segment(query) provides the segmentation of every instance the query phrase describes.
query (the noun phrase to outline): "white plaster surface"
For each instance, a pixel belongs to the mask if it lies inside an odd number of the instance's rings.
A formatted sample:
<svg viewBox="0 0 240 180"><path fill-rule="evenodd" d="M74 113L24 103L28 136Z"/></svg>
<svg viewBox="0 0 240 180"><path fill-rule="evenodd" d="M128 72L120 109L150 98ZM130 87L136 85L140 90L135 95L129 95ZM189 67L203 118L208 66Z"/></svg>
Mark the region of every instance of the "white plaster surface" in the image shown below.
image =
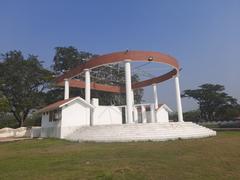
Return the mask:
<svg viewBox="0 0 240 180"><path fill-rule="evenodd" d="M4 128L0 129L0 137L30 137L31 131L31 129L26 127L21 127L16 129L10 128Z"/></svg>
<svg viewBox="0 0 240 180"><path fill-rule="evenodd" d="M50 122L49 119L49 113L44 113L46 114L42 114L41 129L41 137L53 137L60 138L61 136L60 130L61 124L61 120L59 121L54 121Z"/></svg>
<svg viewBox="0 0 240 180"><path fill-rule="evenodd" d="M120 107L112 106L97 106L93 111L93 125L99 125L116 124L122 124L122 111Z"/></svg>
<svg viewBox="0 0 240 180"><path fill-rule="evenodd" d="M32 138L36 138L41 137L41 127L32 127L31 129L31 133L30 137Z"/></svg>
<svg viewBox="0 0 240 180"><path fill-rule="evenodd" d="M169 116L168 111L164 108L159 108L156 112L156 121L160 123L161 122L169 122Z"/></svg>
<svg viewBox="0 0 240 180"><path fill-rule="evenodd" d="M74 101L70 103L63 107L62 108L62 119L61 126L64 127L81 126L89 126L90 124L90 107L85 104L81 103L78 101Z"/></svg>

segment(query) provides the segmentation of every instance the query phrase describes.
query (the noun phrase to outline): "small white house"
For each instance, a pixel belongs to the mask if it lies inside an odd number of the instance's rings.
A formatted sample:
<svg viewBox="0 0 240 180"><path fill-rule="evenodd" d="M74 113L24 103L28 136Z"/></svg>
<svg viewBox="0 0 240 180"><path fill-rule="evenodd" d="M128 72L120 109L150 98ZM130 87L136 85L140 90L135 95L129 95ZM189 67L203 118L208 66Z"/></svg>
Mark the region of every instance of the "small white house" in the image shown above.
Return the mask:
<svg viewBox="0 0 240 180"><path fill-rule="evenodd" d="M95 107L80 97L74 97L76 98L72 98L64 100L59 101L48 106L40 110L42 114L41 131L41 136L44 137L54 137L63 138L71 132L75 130L77 128L81 126L89 126L90 124L90 111Z"/></svg>
<svg viewBox="0 0 240 180"><path fill-rule="evenodd" d="M157 110L156 111L156 122L160 122L158 123L165 122L169 122L169 113L174 112L165 104L160 104Z"/></svg>
<svg viewBox="0 0 240 180"><path fill-rule="evenodd" d="M42 113L41 132L41 137L52 137L63 138L65 137L77 129L81 127L93 125L121 124L122 124L122 113L121 109L115 106L98 106L98 99L93 99L92 105L80 97L76 97L68 99L59 101L55 103L51 104L44 108L39 111Z"/></svg>
<svg viewBox="0 0 240 180"><path fill-rule="evenodd" d="M156 123L169 122L169 113L174 112L165 104L159 104L157 109L155 109L154 104L150 104L150 105L146 107L146 118L148 123Z"/></svg>

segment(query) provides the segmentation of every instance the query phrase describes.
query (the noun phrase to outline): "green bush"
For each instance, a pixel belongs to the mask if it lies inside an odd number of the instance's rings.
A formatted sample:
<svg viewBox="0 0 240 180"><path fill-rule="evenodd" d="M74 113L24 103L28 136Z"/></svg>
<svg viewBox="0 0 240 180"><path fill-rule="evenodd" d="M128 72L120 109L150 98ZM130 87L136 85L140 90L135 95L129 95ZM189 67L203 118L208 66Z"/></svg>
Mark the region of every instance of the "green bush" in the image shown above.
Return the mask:
<svg viewBox="0 0 240 180"><path fill-rule="evenodd" d="M15 119L13 115L9 113L0 113L0 128L8 127L13 128L17 128L18 126L18 124Z"/></svg>
<svg viewBox="0 0 240 180"><path fill-rule="evenodd" d="M41 114L35 113L34 113L28 117L24 123L24 126L27 127L37 126L41 126Z"/></svg>
<svg viewBox="0 0 240 180"><path fill-rule="evenodd" d="M9 113L0 113L0 128L8 127L13 128L18 128L18 124L13 115ZM32 114L28 117L24 123L25 128L26 127L37 126L41 126L41 114L34 113Z"/></svg>

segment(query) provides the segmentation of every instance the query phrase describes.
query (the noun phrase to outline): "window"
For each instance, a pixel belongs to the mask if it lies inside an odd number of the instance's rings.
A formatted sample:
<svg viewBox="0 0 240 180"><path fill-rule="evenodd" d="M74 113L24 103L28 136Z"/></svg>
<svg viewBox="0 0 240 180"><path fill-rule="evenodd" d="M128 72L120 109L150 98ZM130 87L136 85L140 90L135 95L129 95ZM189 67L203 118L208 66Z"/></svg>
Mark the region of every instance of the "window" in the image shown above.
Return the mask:
<svg viewBox="0 0 240 180"><path fill-rule="evenodd" d="M61 120L61 113L62 113L61 109L56 109L58 110L50 111L49 114L49 120L50 122L57 121Z"/></svg>

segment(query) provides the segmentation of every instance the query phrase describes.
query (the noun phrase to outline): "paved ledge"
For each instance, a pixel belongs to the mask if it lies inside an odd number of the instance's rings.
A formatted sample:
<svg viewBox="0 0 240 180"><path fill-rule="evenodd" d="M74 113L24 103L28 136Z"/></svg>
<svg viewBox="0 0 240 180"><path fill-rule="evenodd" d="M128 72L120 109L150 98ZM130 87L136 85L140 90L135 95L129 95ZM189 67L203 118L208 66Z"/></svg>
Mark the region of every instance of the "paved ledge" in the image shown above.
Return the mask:
<svg viewBox="0 0 240 180"><path fill-rule="evenodd" d="M32 138L22 137L17 137L19 138L13 137L0 137L0 144L2 142L6 142L17 141L29 139L30 139Z"/></svg>
<svg viewBox="0 0 240 180"><path fill-rule="evenodd" d="M240 128L209 128L214 130L217 131L240 131Z"/></svg>

